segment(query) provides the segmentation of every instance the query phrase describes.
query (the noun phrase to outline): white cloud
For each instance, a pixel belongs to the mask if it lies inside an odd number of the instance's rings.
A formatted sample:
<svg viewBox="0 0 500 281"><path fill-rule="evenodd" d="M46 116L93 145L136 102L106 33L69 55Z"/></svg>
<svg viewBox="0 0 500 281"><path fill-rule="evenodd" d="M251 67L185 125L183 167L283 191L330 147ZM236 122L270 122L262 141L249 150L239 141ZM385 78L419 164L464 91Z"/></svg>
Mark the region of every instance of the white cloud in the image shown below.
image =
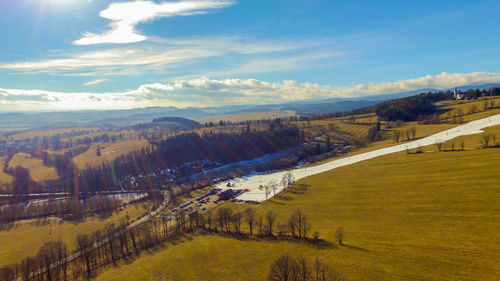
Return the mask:
<svg viewBox="0 0 500 281"><path fill-rule="evenodd" d="M101 34L96 34L88 32L84 33L81 39L74 41L74 45L87 45L109 43L116 43L114 44L139 42L145 40L145 36L138 33L136 29L136 25L142 22L149 21L162 17L185 16L208 13L206 12L211 9L220 9L232 5L233 1L219 0L201 0L195 1L163 2L159 4L151 1L141 1L127 2L111 3L108 8L100 12L101 17L111 20L110 26L111 30Z"/></svg>
<svg viewBox="0 0 500 281"><path fill-rule="evenodd" d="M193 106L209 106L239 104L257 104L276 103L314 98L357 97L381 94L387 94L428 88L445 89L460 86L500 82L500 73L475 72L466 74L458 73L443 73L434 76L430 75L418 78L391 82L371 83L335 88L329 85L321 85L314 83L299 83L293 80L286 80L280 83L273 83L252 79L236 79L236 78L216 80L205 77L187 80L180 80L169 83L163 83L145 84L134 90L114 93L93 93L89 92L77 93L66 93L36 90L16 90L0 89L0 108L18 109L47 109L52 110L126 108L149 106L176 106L180 107Z"/></svg>
<svg viewBox="0 0 500 281"><path fill-rule="evenodd" d="M98 79L96 80L91 81L81 84L84 86L92 86L100 84L111 80L109 79Z"/></svg>
<svg viewBox="0 0 500 281"><path fill-rule="evenodd" d="M170 39L154 39L140 48L136 47L117 47L88 52L70 53L60 58L61 52L54 52L57 58L29 61L13 62L0 64L0 69L24 73L43 73L86 76L90 74L94 75L122 75L139 73L144 75L144 71L161 71L186 69L186 64L195 62L206 58L230 56L234 54L240 55L233 63L240 69L234 69L238 74L246 71L253 72L272 71L278 68L285 69L295 62L295 66L305 65L304 60L308 58L315 59L309 55L286 54L298 50L307 52L310 47L323 46L326 42L314 41L259 40L236 37L196 37L194 38ZM270 61L253 57L268 54L275 55L280 54L280 61L272 65L259 63L258 61ZM239 62L244 62L249 65L244 67L237 66ZM329 54L335 55L330 52L323 52L323 58ZM297 62L297 57L301 57L301 63ZM178 68L181 63L184 68ZM217 67L216 63L211 67Z"/></svg>

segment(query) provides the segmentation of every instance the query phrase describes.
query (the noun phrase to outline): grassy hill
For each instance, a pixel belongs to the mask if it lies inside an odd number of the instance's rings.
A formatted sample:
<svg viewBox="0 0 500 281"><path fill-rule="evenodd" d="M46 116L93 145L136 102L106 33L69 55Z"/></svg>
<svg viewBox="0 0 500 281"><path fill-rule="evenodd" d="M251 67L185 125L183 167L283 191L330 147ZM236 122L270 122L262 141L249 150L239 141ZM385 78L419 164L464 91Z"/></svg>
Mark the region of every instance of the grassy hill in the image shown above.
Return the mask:
<svg viewBox="0 0 500 281"><path fill-rule="evenodd" d="M186 237L184 242L166 245L165 249L145 255L130 263L107 271L97 276L99 280L264 280L270 265L274 258L283 253L321 258L350 279L361 280L498 280L500 276L499 255L500 250L499 195L500 178L497 170L500 163L500 148L480 150L409 155L402 153L385 156L327 172L301 180L298 185L305 188L306 192L290 192L255 207L261 212L271 209L279 214L279 219L284 220L296 208L302 209L310 219L313 231L318 230L322 238L333 242L333 235L336 227L343 226L346 233L345 246L318 248L311 245L285 241L257 241L210 235ZM226 204L236 209L249 207L241 204Z"/></svg>
<svg viewBox="0 0 500 281"><path fill-rule="evenodd" d="M43 162L41 159L33 158L30 154L26 153L16 153L12 158L9 163L9 167L12 168L19 166L23 167L28 169L31 177L35 181L39 181L59 179L55 168L43 166Z"/></svg>
<svg viewBox="0 0 500 281"><path fill-rule="evenodd" d="M40 247L47 242L61 240L67 245L70 250L75 250L76 241L77 234L91 233L112 223L118 224L128 214L131 220L135 220L139 216L146 213L141 204L135 204L125 208L123 211L117 212L110 217L102 219L94 217L81 222L59 222L53 221L50 224L48 220L32 220L22 221L9 225L3 225L0 229L0 241L2 241L2 247L0 247L0 267L9 264L18 262L25 258L36 255Z"/></svg>

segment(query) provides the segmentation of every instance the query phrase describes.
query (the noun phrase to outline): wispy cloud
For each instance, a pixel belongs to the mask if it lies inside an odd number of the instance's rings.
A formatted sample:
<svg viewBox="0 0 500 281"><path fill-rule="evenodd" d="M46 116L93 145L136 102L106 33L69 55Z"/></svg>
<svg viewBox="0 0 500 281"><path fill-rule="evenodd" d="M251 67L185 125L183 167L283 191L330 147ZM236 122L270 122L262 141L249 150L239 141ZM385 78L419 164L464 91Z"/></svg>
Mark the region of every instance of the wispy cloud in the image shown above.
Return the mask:
<svg viewBox="0 0 500 281"><path fill-rule="evenodd" d="M74 45L88 45L108 43L115 43L113 44L140 42L145 40L146 36L139 34L136 29L136 25L142 22L149 21L163 17L186 16L206 13L210 10L223 8L231 5L235 2L223 0L202 0L198 1L185 1L157 3L150 1L141 1L127 2L111 3L108 8L100 12L101 17L111 20L110 26L111 30L101 34L96 34L88 32L84 33L82 38L74 41Z"/></svg>
<svg viewBox="0 0 500 281"><path fill-rule="evenodd" d="M193 106L210 106L236 104L264 104L307 99L312 98L357 97L381 94L387 94L426 88L446 89L458 86L500 82L500 73L475 72L466 74L458 73L442 73L438 75L428 75L423 77L392 82L385 82L353 85L349 87L334 87L330 85L321 85L314 83L301 83L291 80L286 80L280 83L273 83L252 79L224 79L218 80L205 77L187 80L180 80L169 83L156 83L142 85L136 89L123 92L107 93L94 93L90 92L72 93L67 93L36 90L22 90L0 89L0 108L12 110L27 109L46 109L50 110L130 108L148 106L176 106L180 107Z"/></svg>
<svg viewBox="0 0 500 281"><path fill-rule="evenodd" d="M294 63L294 69L301 65L306 65L305 59L309 58L313 60L317 59L318 54L309 54L316 51L315 48L322 47L331 43L326 41L305 41L258 39L235 37L219 37L203 37L168 39L154 38L140 47L115 47L88 52L69 53L63 56L58 51L50 55L58 57L47 59L6 63L0 64L0 69L23 73L46 73L62 75L77 75L86 76L90 73L94 75L123 75L139 73L143 74L148 71L163 72L170 70L178 71L185 70L188 64L208 58L220 58L224 59L228 56L238 55L230 65L233 69L227 70L229 72L234 70L237 75L246 71L249 73L268 72L273 70L291 68ZM337 56L340 52L330 51L319 54L324 58L330 55ZM220 71L215 63L210 71ZM274 57L271 59L257 57L265 55ZM218 67L227 69L227 64L222 64ZM182 63L183 68L179 68Z"/></svg>
<svg viewBox="0 0 500 281"><path fill-rule="evenodd" d="M91 81L81 84L84 86L92 86L100 84L111 80L109 79L98 79L96 80Z"/></svg>

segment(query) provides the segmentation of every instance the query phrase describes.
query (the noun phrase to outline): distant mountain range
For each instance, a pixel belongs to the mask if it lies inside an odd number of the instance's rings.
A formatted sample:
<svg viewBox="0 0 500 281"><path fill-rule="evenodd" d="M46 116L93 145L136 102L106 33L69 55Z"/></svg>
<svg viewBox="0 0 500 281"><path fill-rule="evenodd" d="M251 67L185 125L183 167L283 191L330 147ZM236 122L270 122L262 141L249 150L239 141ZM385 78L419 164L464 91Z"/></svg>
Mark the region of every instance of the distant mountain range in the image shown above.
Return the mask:
<svg viewBox="0 0 500 281"><path fill-rule="evenodd" d="M345 111L370 106L386 100L404 97L426 92L438 92L438 89L427 88L417 90L392 94L379 95L351 98L333 98L318 100L304 100L279 104L259 105L236 105L204 108L198 107L177 108L172 106L168 107L150 107L125 110L96 110L57 112L20 112L0 113L0 132L19 131L31 129L46 129L60 127L94 126L103 127L115 127L128 126L143 122L149 122L156 118L167 117L180 117L193 119L210 116L239 114L244 113L278 111L293 111L299 114L329 113L339 111ZM456 87L463 91L470 89L487 89L495 86L495 84L483 84L481 85Z"/></svg>

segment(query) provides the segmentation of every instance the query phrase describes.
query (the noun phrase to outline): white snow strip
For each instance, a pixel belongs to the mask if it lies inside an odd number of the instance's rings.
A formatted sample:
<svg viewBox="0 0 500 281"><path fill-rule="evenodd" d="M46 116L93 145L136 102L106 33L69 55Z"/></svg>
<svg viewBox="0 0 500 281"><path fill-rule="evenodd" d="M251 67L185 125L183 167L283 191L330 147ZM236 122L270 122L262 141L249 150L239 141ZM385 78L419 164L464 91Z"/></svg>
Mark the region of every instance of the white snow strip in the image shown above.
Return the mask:
<svg viewBox="0 0 500 281"><path fill-rule="evenodd" d="M265 188L258 188L262 186L269 186L270 182L279 183L284 174L290 172L296 180L309 176L321 173L340 167L356 163L384 155L398 152L447 141L460 136L483 133L482 129L488 127L500 124L500 113L493 116L469 122L469 123L452 128L415 141L390 147L380 149L332 161L319 165L311 167L304 167L267 174L259 175L254 175L231 180L218 184L215 188L226 189L246 189L250 190L237 197L237 199L261 202L272 197L275 193L279 193L283 188L283 184L275 184L275 190L269 188L270 193L266 197L266 192ZM226 186L229 181L231 183L231 187Z"/></svg>

